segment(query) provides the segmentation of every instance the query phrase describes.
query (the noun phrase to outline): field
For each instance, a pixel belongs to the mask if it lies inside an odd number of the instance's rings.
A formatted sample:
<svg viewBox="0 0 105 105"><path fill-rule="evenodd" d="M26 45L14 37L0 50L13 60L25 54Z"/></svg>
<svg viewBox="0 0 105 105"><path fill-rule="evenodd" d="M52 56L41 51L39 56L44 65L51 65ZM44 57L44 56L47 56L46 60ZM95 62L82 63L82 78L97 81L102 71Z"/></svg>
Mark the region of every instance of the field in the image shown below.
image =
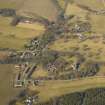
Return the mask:
<svg viewBox="0 0 105 105"><path fill-rule="evenodd" d="M86 20L84 19L87 13L88 12L80 8L75 4L77 3L70 4L72 3L68 3L65 13L65 15L69 16L70 15L75 15L79 17L81 17L82 20Z"/></svg>
<svg viewBox="0 0 105 105"><path fill-rule="evenodd" d="M0 65L0 104L3 105L8 104L6 103L10 101L8 100L10 100L16 96L16 93L17 95L20 90L21 89L17 89L13 88L12 79L13 81L13 65Z"/></svg>
<svg viewBox="0 0 105 105"><path fill-rule="evenodd" d="M104 58L104 51L105 53L104 44L104 37L105 29L104 31L105 26L104 21L105 16L103 15L97 15L90 13L87 11L81 8L75 3L68 3L66 11L66 13L64 14L69 15L74 15L78 18L76 18L72 20L69 21L72 23L78 20L86 22L88 21L91 25L92 28L90 29L94 32L92 33L82 33L83 36L88 37L94 36L98 36L97 38L84 40L85 41L81 41L77 38L73 38L69 39L71 38L66 39L65 37L57 40L52 44L48 47L51 49L59 51L69 51L77 48L78 49L77 52L79 52L84 56L85 56L87 60L90 59L92 59L98 61L105 61ZM87 45L89 50L85 50L84 47L86 45ZM71 58L67 57L67 60L71 60L75 58ZM87 21L87 15L89 19ZM70 35L69 36L70 38Z"/></svg>
<svg viewBox="0 0 105 105"><path fill-rule="evenodd" d="M64 80L60 81L62 80L50 81L46 81L41 85L43 86L37 87L30 87L31 90L38 90L40 93L39 94L41 101L47 101L51 98L57 96L59 96L70 93L82 91L90 88L101 87L105 87L105 78L103 77L104 78L98 77L90 77L92 78L88 78L77 80L72 81L68 80ZM48 94L45 93L47 92Z"/></svg>
<svg viewBox="0 0 105 105"><path fill-rule="evenodd" d="M54 4L52 0L42 0L44 1L40 0L33 0L35 1L31 0L27 0L27 1L26 3L25 1L23 5L18 12L19 14L23 13L22 14L25 12L26 13L33 13L38 15L39 16L49 19L51 21L56 20L56 18L58 14L58 10L56 6Z"/></svg>
<svg viewBox="0 0 105 105"><path fill-rule="evenodd" d="M21 7L25 0L0 0L0 8L10 8L17 9Z"/></svg>
<svg viewBox="0 0 105 105"><path fill-rule="evenodd" d="M62 9L65 9L66 5L66 0L57 0L57 1L59 5Z"/></svg>
<svg viewBox="0 0 105 105"><path fill-rule="evenodd" d="M38 31L44 31L45 29L44 25L37 22L33 23L20 23L16 26L22 28L30 29Z"/></svg>
<svg viewBox="0 0 105 105"><path fill-rule="evenodd" d="M16 9L17 13L17 14L22 15L25 13L26 16L26 14L29 15L28 13L31 13L48 19L51 21L57 20L56 19L57 17L59 12L58 9L57 5L54 5L54 2L51 0L43 0L45 1L39 0L33 0L35 1L31 0L26 0L28 1L24 0L0 0L0 8L11 8Z"/></svg>
<svg viewBox="0 0 105 105"><path fill-rule="evenodd" d="M104 27L105 29L105 23L104 25L105 21L105 18L104 20L105 16L105 15L96 15L90 12L89 14L89 11L85 10L82 8L80 8L77 4L77 0L76 3L71 3L73 4L69 3L68 4L66 10L65 15L69 16L70 15L74 15L79 18L77 19L80 20L85 21L89 21L92 26L92 31L99 33L100 33L104 34L105 32ZM88 0L85 2L89 1L89 0ZM95 0L90 0L92 1L93 1ZM84 3L84 5L85 4L87 3ZM80 2L82 3L84 2ZM89 4L91 4L90 2ZM101 7L103 7L102 5ZM99 10L101 10L100 8ZM88 20L87 19L88 16Z"/></svg>
<svg viewBox="0 0 105 105"><path fill-rule="evenodd" d="M48 76L48 72L41 67L43 66L38 66L32 75L32 79L33 78L46 77Z"/></svg>
<svg viewBox="0 0 105 105"><path fill-rule="evenodd" d="M104 28L105 30L105 15L92 15L91 13L90 18L90 22L92 25L92 30L95 32L99 33L103 33L104 34L105 32Z"/></svg>
<svg viewBox="0 0 105 105"><path fill-rule="evenodd" d="M39 91L39 97L40 101L44 102L49 100L49 99L54 97L59 96L70 93L83 91L90 88L101 87L105 87L105 65L100 66L105 60L105 15L99 14L101 15L97 15L93 13L88 10L81 8L79 5L87 6L91 9L100 11L101 10L105 9L104 0L74 0L74 2L72 2L72 0L67 0L67 1L71 1L66 4L66 0L61 0L57 0L62 9L65 9L65 17L68 16L66 17L64 22L57 23L53 24L52 24L55 30L53 34L55 35L60 33L58 32L60 31L62 36L47 45L46 44L46 48L42 49L40 58L44 63L43 58L43 57L46 59L45 64L48 59L48 63L44 66L47 67L49 63L51 66L55 66L56 70L48 71L44 69L41 64L38 65L31 77L35 79L37 79L41 77L48 77L53 76L58 80L43 80L39 84L39 86L28 86L29 90L34 91ZM9 17L4 17L0 16L0 48L8 48L22 51L24 50L24 46L30 39L43 35L46 29L45 25L37 22L33 23L24 22L20 22L17 26L14 26L10 25L11 22L13 18ZM24 15L24 14L30 17L33 15L34 19L38 17L42 19L41 17L48 19L50 21L56 21L57 17L59 13L59 9L53 0L0 0L0 8L11 8L16 9L17 14L20 15ZM13 76L13 66L12 64L10 65L0 65L0 104L3 105L16 96L17 93L19 93L20 89L14 89L13 86L12 82ZM87 28L91 27L91 31L87 32L74 32L68 32L69 29L72 29L72 27L77 28L79 22L81 23L85 22L89 23L90 27ZM76 62L76 67L78 62L80 63L79 68L80 72L83 70L85 71L86 69L90 73L95 72L99 72L96 74L97 73L92 74L98 76L88 77L91 74L84 76L84 74L79 74L78 70L73 68L73 67ZM0 51L0 60L5 59L8 55L9 52ZM99 63L99 67L100 65L99 71L95 69L99 68L97 67L96 67ZM59 28L64 29L64 32L61 32ZM80 79L81 75L83 75L85 78ZM50 60L50 51L52 51L51 55L51 62ZM47 38L45 36L45 43L47 42ZM72 78L77 78L74 80L68 80ZM54 56L55 61L52 61L53 57L52 56ZM67 52L67 53L63 55L62 52ZM57 68L55 63L59 64ZM45 50L45 54L44 56L43 50ZM79 37L80 34L83 38ZM37 49L37 45L36 44L35 48ZM59 53L55 54L57 50L58 52ZM74 18L71 18L73 14ZM67 32L65 31L66 29L64 28L67 28ZM40 45L39 44L38 49L39 50ZM48 51L48 57L46 56ZM70 19L67 17L71 16ZM72 72L74 77L72 77ZM64 79L65 80L60 80L60 79ZM54 31L52 30L48 29L51 31ZM49 69L53 69L52 67ZM56 33L57 28L58 30ZM68 53L69 51L70 55ZM91 65L88 64L91 63ZM88 62L91 61L93 62ZM55 65L52 64L54 63ZM58 70L60 71L55 71Z"/></svg>
<svg viewBox="0 0 105 105"><path fill-rule="evenodd" d="M36 28L35 29L29 28L28 28L21 26L14 27L10 25L11 19L11 18L4 17L0 17L0 39L1 45L0 43L0 48L7 48L16 49L18 50L23 49L24 44L27 43L28 40L34 37L36 37L40 35L43 35L41 34L45 31L44 30L38 29L37 25L35 23L34 28L36 25ZM43 25L42 26L43 28Z"/></svg>
<svg viewBox="0 0 105 105"><path fill-rule="evenodd" d="M105 9L105 7L104 0L74 0L75 2L75 3L79 4L90 7L91 8L97 10Z"/></svg>
<svg viewBox="0 0 105 105"><path fill-rule="evenodd" d="M80 40L78 39L67 39L69 40L65 42L65 38L64 40L63 38L56 41L50 46L48 47L54 50L61 51L68 51L72 50L76 48L78 48L78 52L83 53L87 53L85 52L89 53L90 52L97 53L99 49L103 49L102 50L100 54L102 53L102 56L105 50L104 47L103 38L99 37L101 38L92 39L88 39L84 41L80 42ZM84 50L84 45L88 45L89 50Z"/></svg>

